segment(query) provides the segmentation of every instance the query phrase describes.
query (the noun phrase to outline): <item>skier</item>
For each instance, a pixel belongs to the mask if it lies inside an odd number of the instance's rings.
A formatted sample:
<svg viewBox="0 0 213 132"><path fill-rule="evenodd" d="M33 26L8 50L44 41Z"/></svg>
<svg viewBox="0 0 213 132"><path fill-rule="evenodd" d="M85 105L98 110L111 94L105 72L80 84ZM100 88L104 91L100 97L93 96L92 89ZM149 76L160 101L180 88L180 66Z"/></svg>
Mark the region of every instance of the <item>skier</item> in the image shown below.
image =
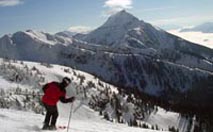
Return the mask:
<svg viewBox="0 0 213 132"><path fill-rule="evenodd" d="M68 77L64 77L60 83L58 82L54 82L48 83L43 87L44 95L42 98L42 101L47 112L45 118L44 123L43 130L56 130L56 123L58 116L57 102L60 100L62 103L66 103L73 102L75 99L75 97L66 98L66 89L65 89L71 82L71 81Z"/></svg>

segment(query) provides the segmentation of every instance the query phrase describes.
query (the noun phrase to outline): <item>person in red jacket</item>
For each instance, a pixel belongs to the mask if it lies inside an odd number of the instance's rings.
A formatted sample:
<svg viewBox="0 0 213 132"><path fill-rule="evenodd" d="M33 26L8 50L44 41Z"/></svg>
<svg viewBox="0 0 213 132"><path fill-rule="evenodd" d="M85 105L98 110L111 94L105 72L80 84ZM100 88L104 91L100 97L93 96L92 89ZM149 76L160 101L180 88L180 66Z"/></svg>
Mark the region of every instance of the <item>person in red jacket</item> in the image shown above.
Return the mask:
<svg viewBox="0 0 213 132"><path fill-rule="evenodd" d="M62 103L66 103L73 102L75 99L75 97L66 98L66 89L65 89L71 82L71 81L68 77L64 77L62 81L63 82L52 82L48 83L43 87L44 95L42 98L42 101L47 112L45 118L44 123L43 130L55 130L56 128L56 123L58 116L57 102L60 100Z"/></svg>

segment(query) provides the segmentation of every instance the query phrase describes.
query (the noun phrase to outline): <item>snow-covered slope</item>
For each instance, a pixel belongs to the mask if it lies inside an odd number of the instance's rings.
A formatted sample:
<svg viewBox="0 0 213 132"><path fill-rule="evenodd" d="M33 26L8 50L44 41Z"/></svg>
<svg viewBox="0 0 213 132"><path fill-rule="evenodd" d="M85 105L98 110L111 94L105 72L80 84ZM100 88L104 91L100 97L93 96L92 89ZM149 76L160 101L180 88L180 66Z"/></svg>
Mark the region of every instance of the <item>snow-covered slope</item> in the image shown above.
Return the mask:
<svg viewBox="0 0 213 132"><path fill-rule="evenodd" d="M41 127L44 116L28 112L19 111L13 110L0 109L0 119L1 127L0 125L1 132L36 132L41 131ZM94 120L92 116L92 119L83 120L77 119L79 120L73 119L72 118L70 125L69 132L110 132L121 132L119 131L126 132L158 132L155 130L151 130L138 128L128 127L126 125L109 123L100 119L99 120L95 119ZM63 125L67 125L68 118L68 114L67 117L59 117L59 119L58 124ZM67 132L66 128L65 130L57 130L60 132Z"/></svg>
<svg viewBox="0 0 213 132"><path fill-rule="evenodd" d="M56 36L46 33L37 31L29 30L26 31L22 33L26 33L24 34L28 35L33 39L36 41L40 41L41 43L50 45L61 44L67 44L72 43L72 40L68 38L64 37Z"/></svg>
<svg viewBox="0 0 213 132"><path fill-rule="evenodd" d="M0 77L0 124L1 122L0 130L3 132L10 132L14 131L27 132L39 131L42 125L43 120L44 116L39 113L43 113L44 109L39 103L40 95L42 94L41 89L42 85L47 82L54 81L60 81L62 77L67 76L72 79L72 83L67 89L67 93L69 97L73 95L77 98L74 103L72 111L73 113L70 127L70 131L76 131L80 132L89 131L103 132L108 131L116 132L121 131L127 132L131 131L138 132L136 131L149 132L154 132L154 130L147 129L127 127L128 125L109 122L107 121L90 107L89 100L96 96L99 98L103 98L102 94L98 92L106 89L113 92L118 93L118 88L111 85L101 81L96 77L87 73L80 71L67 67L56 65L41 64L32 62L27 62L7 60L0 59L0 70L1 68ZM165 115L165 111L161 108L157 108L161 110L151 112L151 115L147 114L146 119L142 122L147 124L149 126L154 126L158 125L158 129L168 130L168 126L174 126L177 128L182 127L182 125L178 126L181 118L178 113L168 112ZM60 116L57 125L67 125L71 104L64 104L60 103L58 104ZM134 114L127 110L131 108L134 111L133 107L136 107L129 102L124 107L130 107L126 110L126 116L129 116L129 114ZM119 95L120 100L125 101L127 96L123 97ZM105 112L113 112L111 106L111 110L105 109ZM86 87L86 97L84 92L83 92ZM125 104L125 102L121 102L121 106ZM184 125L188 125L187 119ZM33 114L32 111L33 111L39 114ZM89 88L88 86L89 82L91 84ZM159 115L164 115L164 117L160 117ZM127 118L126 119L124 115L124 122ZM110 102L109 104L106 106L110 106ZM24 110L24 112L19 110ZM174 120L171 122L169 121Z"/></svg>

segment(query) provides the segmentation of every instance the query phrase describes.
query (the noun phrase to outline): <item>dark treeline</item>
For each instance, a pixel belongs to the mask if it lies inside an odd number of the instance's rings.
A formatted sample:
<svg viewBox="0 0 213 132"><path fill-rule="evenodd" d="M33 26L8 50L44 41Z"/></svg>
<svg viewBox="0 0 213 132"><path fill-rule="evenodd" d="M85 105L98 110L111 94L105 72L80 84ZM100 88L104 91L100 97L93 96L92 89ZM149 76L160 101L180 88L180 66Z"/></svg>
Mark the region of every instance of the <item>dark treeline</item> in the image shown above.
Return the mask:
<svg viewBox="0 0 213 132"><path fill-rule="evenodd" d="M212 102L213 98L213 76L209 76L207 80L202 80L196 84L193 88L189 90L185 93L176 92L174 96L172 98L170 95L166 97L164 93L163 96L155 97L157 96L152 96L148 94L143 92L137 88L127 87L120 85L118 87L123 88L125 93L132 93L138 98L142 99L142 100L151 104L159 106L169 111L173 111L179 113L183 116L189 117L191 118L195 116L196 116L196 118L197 124L195 125L194 132L201 132L205 130L208 132L212 132L213 130L213 106Z"/></svg>

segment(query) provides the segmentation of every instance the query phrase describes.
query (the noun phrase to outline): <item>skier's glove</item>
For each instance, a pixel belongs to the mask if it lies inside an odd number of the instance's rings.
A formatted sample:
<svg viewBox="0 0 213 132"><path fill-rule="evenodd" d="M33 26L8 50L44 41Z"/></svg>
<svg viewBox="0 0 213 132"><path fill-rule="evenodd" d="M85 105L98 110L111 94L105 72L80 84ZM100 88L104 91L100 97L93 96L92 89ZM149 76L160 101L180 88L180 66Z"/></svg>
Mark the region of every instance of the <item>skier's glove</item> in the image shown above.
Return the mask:
<svg viewBox="0 0 213 132"><path fill-rule="evenodd" d="M73 102L75 99L74 95L72 98L71 96L68 100L70 101L68 102Z"/></svg>

